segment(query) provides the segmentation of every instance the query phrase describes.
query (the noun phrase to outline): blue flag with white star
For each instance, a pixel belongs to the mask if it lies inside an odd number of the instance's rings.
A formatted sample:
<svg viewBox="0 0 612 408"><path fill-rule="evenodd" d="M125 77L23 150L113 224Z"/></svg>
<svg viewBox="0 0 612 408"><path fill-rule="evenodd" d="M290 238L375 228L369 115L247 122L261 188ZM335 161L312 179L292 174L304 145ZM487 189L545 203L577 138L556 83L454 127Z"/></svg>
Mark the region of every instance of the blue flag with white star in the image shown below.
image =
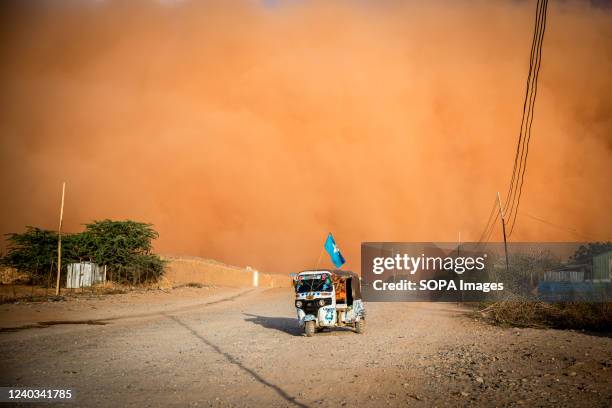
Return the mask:
<svg viewBox="0 0 612 408"><path fill-rule="evenodd" d="M329 233L324 246L325 249L330 256L331 260L338 269L346 262L340 251L331 233Z"/></svg>

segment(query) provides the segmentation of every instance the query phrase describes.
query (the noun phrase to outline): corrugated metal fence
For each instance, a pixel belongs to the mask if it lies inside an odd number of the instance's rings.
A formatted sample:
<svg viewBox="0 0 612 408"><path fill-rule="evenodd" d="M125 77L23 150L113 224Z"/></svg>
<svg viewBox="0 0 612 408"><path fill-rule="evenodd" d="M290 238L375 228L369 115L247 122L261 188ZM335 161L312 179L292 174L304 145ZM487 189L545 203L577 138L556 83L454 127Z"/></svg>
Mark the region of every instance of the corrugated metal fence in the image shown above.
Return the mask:
<svg viewBox="0 0 612 408"><path fill-rule="evenodd" d="M90 287L95 284L106 282L106 266L101 266L91 262L82 262L80 263L72 263L67 265L67 275L66 288L73 288Z"/></svg>

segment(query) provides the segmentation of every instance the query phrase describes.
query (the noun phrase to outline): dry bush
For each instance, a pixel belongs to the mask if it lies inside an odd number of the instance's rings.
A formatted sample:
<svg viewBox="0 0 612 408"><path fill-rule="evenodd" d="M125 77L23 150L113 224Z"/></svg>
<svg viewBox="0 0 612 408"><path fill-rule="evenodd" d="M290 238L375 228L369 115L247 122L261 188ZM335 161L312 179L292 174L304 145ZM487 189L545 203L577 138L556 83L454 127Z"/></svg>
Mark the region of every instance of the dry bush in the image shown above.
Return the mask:
<svg viewBox="0 0 612 408"><path fill-rule="evenodd" d="M530 327L545 327L565 329L587 330L608 332L612 330L612 303L608 302L594 303L578 302L549 303L538 301L529 301L518 298L511 299L493 303L480 311L482 316L496 324L507 326Z"/></svg>
<svg viewBox="0 0 612 408"><path fill-rule="evenodd" d="M24 272L20 272L13 268L4 266L0 266L0 283L6 285L26 283L30 281L29 275Z"/></svg>

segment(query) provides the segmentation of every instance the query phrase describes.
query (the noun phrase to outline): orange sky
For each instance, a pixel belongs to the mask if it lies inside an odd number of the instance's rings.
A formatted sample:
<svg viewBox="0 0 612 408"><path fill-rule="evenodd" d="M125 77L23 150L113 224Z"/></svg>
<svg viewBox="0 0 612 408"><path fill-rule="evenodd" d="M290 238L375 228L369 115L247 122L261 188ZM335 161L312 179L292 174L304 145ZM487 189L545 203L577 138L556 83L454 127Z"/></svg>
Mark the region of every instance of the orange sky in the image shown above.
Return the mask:
<svg viewBox="0 0 612 408"><path fill-rule="evenodd" d="M2 6L0 58L0 170L4 193L0 205L0 233L22 231L26 224L56 229L62 180L67 182L65 229L78 232L82 223L101 218L132 219L154 223L161 236L155 247L161 253L203 256L273 272L287 272L314 267L328 231L332 231L351 268L358 269L360 241L440 241L478 240L497 191L507 191L521 117L535 9L535 2L438 1L419 5L414 2L280 2L272 8L257 2L178 2L60 1ZM551 2L521 211L574 230L593 239L612 239L612 116L612 10L591 7L587 2ZM512 240L581 240L578 236L520 215Z"/></svg>

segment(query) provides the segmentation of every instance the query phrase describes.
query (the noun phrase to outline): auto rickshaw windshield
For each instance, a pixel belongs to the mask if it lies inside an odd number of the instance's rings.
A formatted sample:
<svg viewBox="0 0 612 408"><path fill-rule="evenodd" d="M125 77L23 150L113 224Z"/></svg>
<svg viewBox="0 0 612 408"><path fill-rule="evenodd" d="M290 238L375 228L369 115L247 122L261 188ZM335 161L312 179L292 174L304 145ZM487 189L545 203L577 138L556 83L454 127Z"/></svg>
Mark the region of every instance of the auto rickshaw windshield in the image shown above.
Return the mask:
<svg viewBox="0 0 612 408"><path fill-rule="evenodd" d="M329 274L323 274L321 275L316 275L300 277L296 280L295 287L296 293L316 292L321 291L333 291L333 285Z"/></svg>

